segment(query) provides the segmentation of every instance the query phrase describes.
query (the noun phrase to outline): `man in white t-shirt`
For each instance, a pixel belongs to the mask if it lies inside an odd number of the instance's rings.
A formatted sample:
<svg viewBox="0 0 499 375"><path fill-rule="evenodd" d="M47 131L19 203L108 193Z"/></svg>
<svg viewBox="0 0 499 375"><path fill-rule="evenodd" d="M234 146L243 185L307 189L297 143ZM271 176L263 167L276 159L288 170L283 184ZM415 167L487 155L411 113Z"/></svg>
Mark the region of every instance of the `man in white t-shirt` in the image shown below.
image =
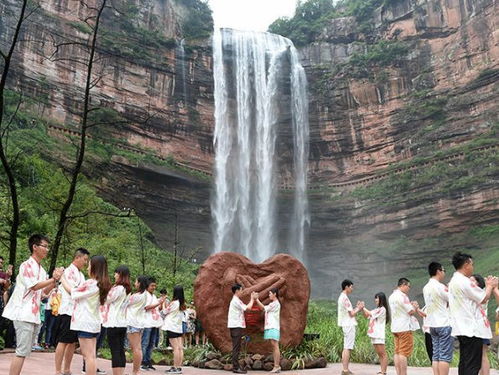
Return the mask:
<svg viewBox="0 0 499 375"><path fill-rule="evenodd" d="M407 278L400 278L396 288L389 298L389 304L391 312L391 330L394 336L395 349L394 352L394 363L397 375L407 375L407 360L411 355L414 347L413 336L413 331L418 329L419 325L416 319L413 315L417 313L424 317L424 313L420 310L417 302L409 300L408 293L411 287L410 282Z"/></svg>
<svg viewBox="0 0 499 375"><path fill-rule="evenodd" d="M146 312L145 315L144 330L142 334L141 343L143 357L142 358L141 369L147 371L151 370L155 371L156 370L152 364L151 357L152 353L159 329L164 324L158 308L164 303L166 297L158 299L154 293L157 287L156 279L153 277L149 277L147 291L146 289L147 299L145 308Z"/></svg>
<svg viewBox="0 0 499 375"><path fill-rule="evenodd" d="M41 322L40 315L40 308L42 292L47 295L55 287L63 272L63 268L55 268L52 278L47 279L47 274L41 265L41 261L47 256L49 248L49 239L43 235L35 234L28 239L28 245L31 253L31 257L20 265L19 271L16 280L16 285L12 294L3 312L3 317L13 321L16 333L16 356L11 360L9 375L20 375L26 357L30 354L35 333L35 327Z"/></svg>
<svg viewBox="0 0 499 375"><path fill-rule="evenodd" d="M240 298L241 298L243 291L243 286L237 283L232 286L233 297L229 306L227 327L229 328L232 341L232 358L233 372L236 373L243 374L247 371L239 368L239 354L241 346L241 341L246 325L244 316L244 312L251 309L255 300L259 297L257 292L252 292L250 301L247 305L242 302Z"/></svg>
<svg viewBox="0 0 499 375"><path fill-rule="evenodd" d="M480 325L484 323L479 320L481 304L486 303L489 299L493 291L498 285L498 278L491 276L487 277L485 290L478 287L470 278L474 272L473 260L471 255L458 252L452 257L452 263L456 270L449 284L449 298L450 324L452 328L452 335L459 340L460 356L458 371L458 375L478 375L481 367L483 344L483 339L491 337L485 337Z"/></svg>
<svg viewBox="0 0 499 375"><path fill-rule="evenodd" d="M353 307L348 297L353 291L353 282L347 279L341 283L342 291L338 299L338 325L343 329L344 342L342 354L342 364L343 366L342 375L351 375L352 373L349 369L350 352L354 347L357 322L355 316L360 311L364 308L363 302L358 302L356 308Z"/></svg>
<svg viewBox="0 0 499 375"><path fill-rule="evenodd" d="M78 341L77 332L70 329L71 319L74 308L74 301L69 293L61 286L59 290L61 294L61 302L55 324L57 328L55 340L56 344L55 359L55 366L56 374L71 374L71 364L75 349L76 344ZM83 248L78 248L74 254L72 263L64 270L63 276L73 288L80 286L86 280L81 270L87 267L90 252Z"/></svg>
<svg viewBox="0 0 499 375"><path fill-rule="evenodd" d="M453 346L454 340L451 334L450 322L448 305L449 297L448 289L443 283L445 276L445 270L441 264L437 262L431 262L428 267L430 278L428 282L423 289L423 293L426 309L425 327L429 327L432 343L432 366L434 375L448 375L449 371L449 367L453 357Z"/></svg>

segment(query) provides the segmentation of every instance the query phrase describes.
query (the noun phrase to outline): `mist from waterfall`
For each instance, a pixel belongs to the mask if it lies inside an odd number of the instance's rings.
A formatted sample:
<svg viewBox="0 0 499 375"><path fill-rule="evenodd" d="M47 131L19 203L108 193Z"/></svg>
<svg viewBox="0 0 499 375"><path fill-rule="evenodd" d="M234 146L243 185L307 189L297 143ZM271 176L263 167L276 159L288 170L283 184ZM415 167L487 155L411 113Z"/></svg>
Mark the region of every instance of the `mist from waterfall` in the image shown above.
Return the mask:
<svg viewBox="0 0 499 375"><path fill-rule="evenodd" d="M309 225L308 202L306 193L308 150L308 107L306 78L295 48L288 39L268 33L246 32L224 29L215 31L213 45L215 96L215 180L212 207L214 243L214 252L225 251L239 252L257 262L263 261L277 252L286 251L304 261L306 231ZM277 198L279 174L276 151L279 125L291 128L293 140L294 207L290 218L287 248L282 250L278 246L277 219ZM283 106L292 116L286 125L281 125ZM287 103L282 101L289 98Z"/></svg>

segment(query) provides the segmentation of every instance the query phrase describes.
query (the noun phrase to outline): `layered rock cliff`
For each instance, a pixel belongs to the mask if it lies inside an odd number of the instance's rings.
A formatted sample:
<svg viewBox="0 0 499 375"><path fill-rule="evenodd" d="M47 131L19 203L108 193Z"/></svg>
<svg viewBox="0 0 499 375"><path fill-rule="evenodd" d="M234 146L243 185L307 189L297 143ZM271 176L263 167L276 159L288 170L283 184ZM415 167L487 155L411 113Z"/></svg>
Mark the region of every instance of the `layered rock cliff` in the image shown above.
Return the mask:
<svg viewBox="0 0 499 375"><path fill-rule="evenodd" d="M400 275L424 276L423 266L431 259L445 260L457 248L486 249L472 230L499 221L499 205L497 153L499 52L498 9L495 0L398 0L374 10L369 33L353 17L333 18L317 39L300 50L309 81L311 143L309 168L311 224L308 246L308 264L315 296L332 297L331 287L347 276L356 279L364 297L376 288L387 291ZM127 122L91 133L98 143L113 139L113 147L127 147L134 152L162 158L166 163L156 167L144 159L113 157L111 161L91 158L85 172L94 178L102 196L117 204L134 207L154 230L160 243L167 247L172 243L172 224L177 216L181 240L186 248L200 248L200 258L210 253L211 241L209 196L213 154L213 82L210 40L187 41L183 52L180 48L181 22L186 13L180 2L159 0L140 1L122 0L118 11L107 13L97 70L102 74L93 91L95 101L119 114ZM50 135L66 137L59 126L76 130L84 68L71 58L84 55L75 47L59 50L59 59L49 58L54 52L53 39L87 40L89 31L80 21L82 10L77 0L42 0L42 8L27 25L9 84L35 99L42 99L39 112L56 123ZM3 46L9 38L17 2L8 0L0 5L0 39ZM279 214L287 216L293 187L283 175ZM293 145L280 144L283 153Z"/></svg>

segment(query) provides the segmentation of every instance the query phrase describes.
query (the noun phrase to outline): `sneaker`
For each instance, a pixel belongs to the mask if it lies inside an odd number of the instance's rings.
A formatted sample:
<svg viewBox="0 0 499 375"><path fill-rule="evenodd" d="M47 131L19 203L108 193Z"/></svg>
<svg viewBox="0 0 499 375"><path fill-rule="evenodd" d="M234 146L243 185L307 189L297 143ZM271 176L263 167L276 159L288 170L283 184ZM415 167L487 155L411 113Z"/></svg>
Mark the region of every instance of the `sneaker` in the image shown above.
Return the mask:
<svg viewBox="0 0 499 375"><path fill-rule="evenodd" d="M245 370L239 369L235 369L231 372L239 374L245 374L248 372Z"/></svg>
<svg viewBox="0 0 499 375"><path fill-rule="evenodd" d="M37 345L32 346L32 350L37 351L43 350L43 349L39 344L35 344Z"/></svg>
<svg viewBox="0 0 499 375"><path fill-rule="evenodd" d="M176 368L177 372L177 374L182 374L182 368Z"/></svg>
<svg viewBox="0 0 499 375"><path fill-rule="evenodd" d="M178 370L176 369L178 368L172 367L170 369L165 371L166 374L179 374Z"/></svg>
<svg viewBox="0 0 499 375"><path fill-rule="evenodd" d="M140 368L145 371L149 371L151 369L146 365L141 365L141 367Z"/></svg>
<svg viewBox="0 0 499 375"><path fill-rule="evenodd" d="M96 372L96 374L103 375L107 374L108 373L104 370L97 369Z"/></svg>
<svg viewBox="0 0 499 375"><path fill-rule="evenodd" d="M154 366L150 365L149 364L148 369L155 371L156 369Z"/></svg>

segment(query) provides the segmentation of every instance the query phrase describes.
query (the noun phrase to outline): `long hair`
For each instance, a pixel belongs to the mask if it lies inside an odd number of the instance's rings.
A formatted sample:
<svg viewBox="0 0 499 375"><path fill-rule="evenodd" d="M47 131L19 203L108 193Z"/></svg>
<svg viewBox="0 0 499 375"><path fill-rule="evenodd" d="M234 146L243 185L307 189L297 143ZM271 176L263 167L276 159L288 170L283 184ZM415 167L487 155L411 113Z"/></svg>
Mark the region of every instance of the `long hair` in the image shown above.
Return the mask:
<svg viewBox="0 0 499 375"><path fill-rule="evenodd" d="M186 309L183 287L180 285L178 285L174 287L173 291L173 295L172 299L173 301L178 300L180 305L180 310L182 310L182 311Z"/></svg>
<svg viewBox="0 0 499 375"><path fill-rule="evenodd" d="M148 287L150 282L149 283L150 278L149 277L144 275L141 275L137 277L137 281L139 282L139 286L138 291L139 293L143 293Z"/></svg>
<svg viewBox="0 0 499 375"><path fill-rule="evenodd" d="M108 293L111 288L111 284L108 273L108 269L107 262L105 257L100 255L96 255L91 257L90 264L91 265L90 272L90 276L97 281L97 283L99 290L99 294L100 304L102 305L105 303Z"/></svg>
<svg viewBox="0 0 499 375"><path fill-rule="evenodd" d="M386 296L383 292L380 292L375 295L376 296L374 297L379 299L378 307L384 307L386 311L386 322L389 323L391 319L390 312Z"/></svg>
<svg viewBox="0 0 499 375"><path fill-rule="evenodd" d="M130 272L128 267L124 265L119 265L115 270L115 274L116 272L119 276L119 280L115 282L115 285L120 285L124 287L127 295L131 293Z"/></svg>
<svg viewBox="0 0 499 375"><path fill-rule="evenodd" d="M485 289L486 285L485 280L480 274L475 274L471 276L474 277L479 288L484 289Z"/></svg>

